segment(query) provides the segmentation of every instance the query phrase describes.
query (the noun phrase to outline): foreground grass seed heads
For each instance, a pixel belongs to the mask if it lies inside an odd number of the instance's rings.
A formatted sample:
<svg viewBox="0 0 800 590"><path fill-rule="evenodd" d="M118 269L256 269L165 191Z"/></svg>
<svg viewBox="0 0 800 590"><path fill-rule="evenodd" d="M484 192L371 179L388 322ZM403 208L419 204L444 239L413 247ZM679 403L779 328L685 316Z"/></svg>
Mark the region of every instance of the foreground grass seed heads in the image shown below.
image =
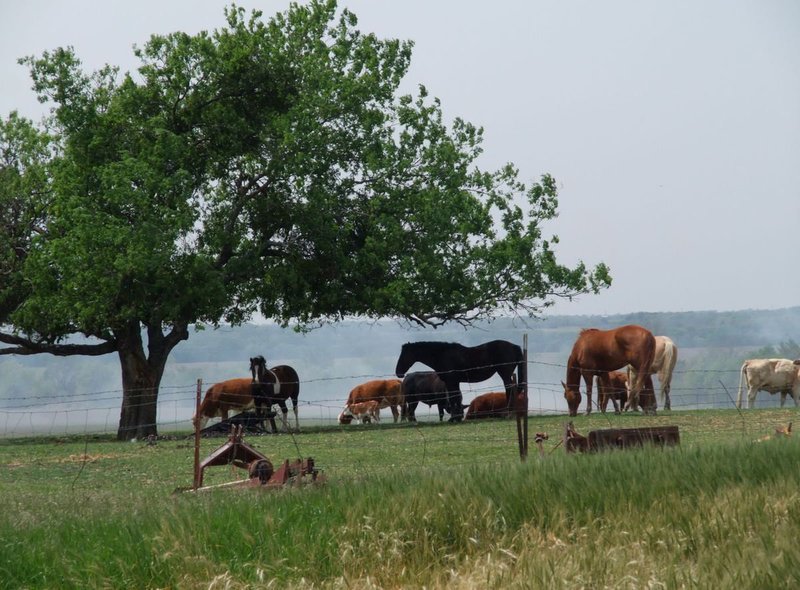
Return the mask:
<svg viewBox="0 0 800 590"><path fill-rule="evenodd" d="M156 446L114 442L104 438L32 439L0 442L0 493L5 509L0 514L0 588L255 588L264 587L329 588L471 588L690 587L789 588L800 585L800 485L800 442L790 438L754 442L794 415L792 410L768 410L750 413L746 423L734 412L675 413L647 423L679 423L682 447L567 457L557 444L564 417L532 420L533 429L553 432L543 458L533 449L527 464L519 464L512 421L440 426L323 428L296 437L254 437L248 440L273 459L313 455L330 479L326 487L270 493L238 490L172 495L173 490L191 481L192 447L187 440L162 441ZM578 417L574 424L582 432L609 425L634 426L634 417ZM208 484L242 478L243 470L223 467L208 471ZM224 441L203 440L203 457Z"/></svg>

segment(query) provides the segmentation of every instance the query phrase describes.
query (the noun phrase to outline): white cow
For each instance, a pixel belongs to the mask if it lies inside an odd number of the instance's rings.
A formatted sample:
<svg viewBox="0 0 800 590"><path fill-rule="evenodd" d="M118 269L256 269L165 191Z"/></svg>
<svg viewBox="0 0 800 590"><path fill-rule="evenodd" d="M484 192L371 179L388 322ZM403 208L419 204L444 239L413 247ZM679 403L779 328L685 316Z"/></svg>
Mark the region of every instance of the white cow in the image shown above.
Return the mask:
<svg viewBox="0 0 800 590"><path fill-rule="evenodd" d="M657 374L659 380L663 405L665 410L671 409L671 401L670 396L672 375L677 362L678 354L678 348L668 336L655 336L656 346L656 350L650 372L652 374ZM630 395L630 385L636 380L636 373L632 366L628 366L628 395Z"/></svg>
<svg viewBox="0 0 800 590"><path fill-rule="evenodd" d="M751 359L745 361L740 370L740 379L737 402L737 408L741 408L742 402L743 385L745 382L748 390L748 408L752 408L758 391L766 391L772 394L781 393L781 407L783 407L787 395L791 394L796 406L800 405L800 366L787 359Z"/></svg>

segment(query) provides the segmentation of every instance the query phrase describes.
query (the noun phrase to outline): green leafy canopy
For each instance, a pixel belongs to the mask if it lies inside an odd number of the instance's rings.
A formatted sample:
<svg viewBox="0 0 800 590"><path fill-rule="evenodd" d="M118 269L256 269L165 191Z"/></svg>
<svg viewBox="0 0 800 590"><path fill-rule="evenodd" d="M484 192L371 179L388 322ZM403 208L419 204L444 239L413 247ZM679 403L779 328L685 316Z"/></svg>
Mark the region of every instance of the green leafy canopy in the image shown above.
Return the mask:
<svg viewBox="0 0 800 590"><path fill-rule="evenodd" d="M512 164L492 173L478 169L483 130L458 118L446 125L440 103L421 86L416 96L398 96L398 89L411 61L412 44L360 32L356 17L329 0L296 5L269 19L235 6L225 10L226 26L212 32L154 36L135 52L142 62L137 72L122 75L112 66L87 75L70 47L26 58L39 99L54 107L43 129L13 115L0 126L0 202L3 225L0 252L0 320L49 342L75 332L107 339L132 322L152 329L196 323L243 322L257 312L281 322L306 324L349 317L398 317L432 326L451 320L466 322L502 311L538 313L556 298L597 291L611 284L606 265L565 267L555 259L556 237L543 238L543 223L557 215L557 184L548 174L527 185Z"/></svg>

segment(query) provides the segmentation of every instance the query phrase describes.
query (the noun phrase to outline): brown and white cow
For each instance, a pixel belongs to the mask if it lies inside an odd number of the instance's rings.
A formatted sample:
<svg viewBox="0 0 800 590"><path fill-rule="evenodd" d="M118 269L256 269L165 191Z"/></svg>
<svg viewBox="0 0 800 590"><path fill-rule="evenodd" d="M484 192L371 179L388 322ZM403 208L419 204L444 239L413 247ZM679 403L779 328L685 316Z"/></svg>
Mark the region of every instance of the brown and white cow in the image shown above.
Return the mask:
<svg viewBox="0 0 800 590"><path fill-rule="evenodd" d="M796 406L800 405L800 367L792 361L787 359L749 359L744 362L740 370L740 378L737 402L737 408L741 408L742 404L743 385L746 385L748 392L748 408L753 408L757 391L766 391L771 394L781 393L781 407L784 407L786 396L791 394Z"/></svg>
<svg viewBox="0 0 800 590"><path fill-rule="evenodd" d="M397 422L400 416L400 409L403 405L403 396L400 379L387 379L385 380L372 380L359 385L352 389L349 395L344 409L339 415L338 420L340 424L349 424L353 418L365 414L365 410L375 405L377 410L374 417L377 419L378 410L388 407L392 410L394 421ZM366 402L375 402L375 404L370 404L366 407L357 405Z"/></svg>
<svg viewBox="0 0 800 590"><path fill-rule="evenodd" d="M380 408L378 400L368 400L370 401L359 402L348 405L339 416L338 420L340 424L349 424L355 419L365 424L371 422L380 423Z"/></svg>

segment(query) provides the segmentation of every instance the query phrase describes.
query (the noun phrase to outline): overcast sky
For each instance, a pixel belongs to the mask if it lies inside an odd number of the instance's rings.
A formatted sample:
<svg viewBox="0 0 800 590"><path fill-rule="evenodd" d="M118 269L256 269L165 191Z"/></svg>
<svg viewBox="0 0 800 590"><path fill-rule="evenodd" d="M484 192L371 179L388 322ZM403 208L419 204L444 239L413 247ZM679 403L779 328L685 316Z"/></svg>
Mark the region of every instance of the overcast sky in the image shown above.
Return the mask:
<svg viewBox="0 0 800 590"><path fill-rule="evenodd" d="M612 268L613 286L603 294L557 305L552 313L577 314L710 310L771 309L800 305L800 2L795 0L551 1L502 1L359 0L339 3L359 15L359 28L382 36L414 40L415 50L404 90L413 91L419 82L441 100L446 117L461 117L485 128L484 169L514 161L526 180L548 171L560 185L560 217L546 229L562 238L558 253L565 264L606 262ZM16 58L71 44L89 70L108 62L130 71L137 67L131 46L144 43L152 33L191 32L222 27L225 2L208 0L0 1L0 117L14 109L37 120L45 110L35 101L26 69L16 63ZM288 2L270 1L239 3L271 15L288 7Z"/></svg>

